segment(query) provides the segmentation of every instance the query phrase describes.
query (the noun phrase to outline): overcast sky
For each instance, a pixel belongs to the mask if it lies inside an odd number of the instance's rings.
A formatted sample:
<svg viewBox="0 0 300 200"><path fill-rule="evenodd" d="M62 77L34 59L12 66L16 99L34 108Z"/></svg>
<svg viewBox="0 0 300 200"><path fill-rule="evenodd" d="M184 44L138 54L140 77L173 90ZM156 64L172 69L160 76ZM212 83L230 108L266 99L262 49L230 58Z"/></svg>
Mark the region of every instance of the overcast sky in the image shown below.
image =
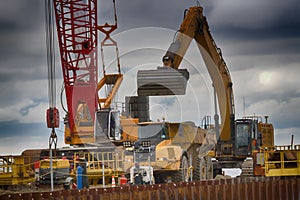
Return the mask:
<svg viewBox="0 0 300 200"><path fill-rule="evenodd" d="M207 18L214 40L222 50L223 56L229 68L233 82L236 111L237 118L247 115L270 115L269 121L274 124L276 136L275 140L276 144L290 144L291 133L295 135L295 143L300 144L300 47L300 0L263 0L242 1L230 0L202 0L201 4L204 8L204 14ZM47 70L44 19L44 0L11 0L0 2L0 84L0 154L20 154L24 149L33 148L48 148L48 139L51 131L46 128L45 117L45 112L48 106ZM143 0L117 0L118 29L113 37L119 42L122 70L125 76L117 101L124 101L124 96L136 95L136 81L135 76L138 69L152 69L161 64L161 59L172 40L175 32L182 21L184 9L197 4L193 1L173 0L164 1L156 0L149 1ZM193 121L198 125L204 115L213 115L213 107L211 91L211 82L207 74L202 59L193 43L182 64L182 68L188 68L191 74L187 95L183 96L163 98L151 98L151 116L153 120L164 117L171 121ZM99 24L108 21L112 22L112 1L99 1ZM61 87L61 68L57 53L57 75L58 79L57 90L58 95ZM63 146L63 125L57 130L59 146ZM108 51L107 58L110 65L114 66L114 54ZM65 113L61 110L61 120Z"/></svg>

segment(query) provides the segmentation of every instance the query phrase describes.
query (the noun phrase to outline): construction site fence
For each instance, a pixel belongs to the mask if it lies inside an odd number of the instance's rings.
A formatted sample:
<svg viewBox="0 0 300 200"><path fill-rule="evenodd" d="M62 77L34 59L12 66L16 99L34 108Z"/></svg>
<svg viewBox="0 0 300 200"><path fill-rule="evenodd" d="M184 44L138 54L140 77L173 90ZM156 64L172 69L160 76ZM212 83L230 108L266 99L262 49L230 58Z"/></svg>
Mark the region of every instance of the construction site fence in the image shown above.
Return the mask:
<svg viewBox="0 0 300 200"><path fill-rule="evenodd" d="M300 199L300 177L249 177L247 178L243 178L225 179L193 182L168 183L164 184L148 185L135 186L131 185L127 186L106 188L95 188L80 190L61 190L50 192L20 193L1 195L0 199L14 199L35 200L46 199L69 200L90 200L94 199L113 200L155 200L159 199L168 200L179 200L183 199L192 200L238 200L242 199L245 200L249 199L262 200L296 200Z"/></svg>

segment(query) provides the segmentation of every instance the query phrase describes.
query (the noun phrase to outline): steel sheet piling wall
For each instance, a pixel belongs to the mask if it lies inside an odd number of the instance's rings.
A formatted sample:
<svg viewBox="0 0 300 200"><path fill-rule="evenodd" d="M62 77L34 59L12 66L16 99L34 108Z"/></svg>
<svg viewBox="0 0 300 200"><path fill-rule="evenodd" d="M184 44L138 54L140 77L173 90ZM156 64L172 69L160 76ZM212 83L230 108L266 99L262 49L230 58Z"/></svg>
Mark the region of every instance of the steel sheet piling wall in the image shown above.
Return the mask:
<svg viewBox="0 0 300 200"><path fill-rule="evenodd" d="M171 183L155 185L127 186L111 188L95 188L83 190L73 190L69 191L65 190L60 190L52 192L19 193L0 195L0 199L10 199L37 200L46 199L69 200L121 200L155 200L159 199L168 200L199 200L224 200L222 199L231 200L241 199L246 200L296 200L300 199L300 177L251 177L246 178L227 179L203 181L199 182L177 183Z"/></svg>

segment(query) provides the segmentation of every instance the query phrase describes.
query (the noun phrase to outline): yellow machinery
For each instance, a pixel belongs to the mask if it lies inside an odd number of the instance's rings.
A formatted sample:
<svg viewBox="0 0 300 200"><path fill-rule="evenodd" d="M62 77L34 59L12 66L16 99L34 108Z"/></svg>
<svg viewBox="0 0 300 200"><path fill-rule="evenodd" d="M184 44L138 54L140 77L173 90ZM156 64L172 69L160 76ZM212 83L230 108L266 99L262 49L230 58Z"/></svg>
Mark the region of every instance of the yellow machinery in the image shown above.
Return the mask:
<svg viewBox="0 0 300 200"><path fill-rule="evenodd" d="M184 69L179 69L179 66L193 38L197 43L198 48L201 53L214 86L215 94L215 98L218 103L221 119L221 124L219 124L219 119L217 113L214 118L215 120L214 130L209 132L215 132L217 139L215 158L222 160L226 157L225 163L231 162L236 166L237 160L241 161L246 158L250 150L248 144L252 141L246 140L249 143L245 146L241 146L238 150L244 150L237 156L234 148L235 142L235 115L232 85L230 74L220 50L216 45L210 33L208 24L203 14L203 8L199 6L194 6L185 11L185 15L174 41L171 45L163 58L163 67L160 67L156 70L140 70L137 77L138 85L138 94L150 96L163 95L185 94L186 81L189 79L189 73ZM198 175L197 171L204 172L212 168L208 166L202 167L211 162L201 162L209 151L206 147L207 152L199 152L199 149L203 146L201 141L198 142L190 141L188 148L182 148L181 155L176 155L177 162L183 167L184 162L190 162L186 165L191 167ZM191 125L193 132L187 132L187 134L202 133L204 137L208 132L201 129ZM182 174L181 180L187 180L187 169ZM146 140L140 137L141 132L139 128L139 140ZM180 131L175 131L174 134L180 134ZM168 149L168 144L164 146ZM218 165L221 170L222 166ZM143 126L141 123L139 126ZM177 170L179 165L177 164Z"/></svg>
<svg viewBox="0 0 300 200"><path fill-rule="evenodd" d="M35 176L33 168L34 163L32 163L32 158L28 157L20 156L0 156L0 187L5 188L9 187L7 186L25 185L29 183L31 183L35 181Z"/></svg>
<svg viewBox="0 0 300 200"><path fill-rule="evenodd" d="M186 83L189 78L189 74L186 69L179 69L180 64L192 40L194 39L202 56L211 79L213 83L215 102L215 114L214 119L215 123L211 131L215 133L217 141L212 155L217 160L214 163L214 174L221 173L222 168L238 168L247 169L249 174L253 174L253 165L254 167L254 174L259 174L257 165L251 161L250 164L244 160L248 157L253 157L254 153L265 147L274 145L274 129L272 124L268 123L267 118L263 123L261 117L254 116L241 119L235 119L235 113L233 89L233 85L228 68L222 56L221 50L217 46L211 35L206 17L203 14L203 8L199 6L194 6L185 11L185 15L180 27L174 40L163 58L163 67L158 67L157 70L140 70L137 77L138 93L140 95L152 96L173 95L180 95L185 94ZM188 165L197 170L199 162L194 159L190 158L190 154L199 156L196 151L180 147L183 149L180 156L182 162L186 156L191 164ZM139 124L139 140L141 144L145 140L154 140L154 134L152 131L153 138L147 137L143 138L143 124ZM169 148L169 144L164 141L162 146L160 143L155 143L157 150L162 147ZM202 141L198 143L191 142L190 146L197 146L201 145ZM152 122L146 126L155 126ZM187 133L193 135L196 131ZM220 122L218 113L217 108L219 108ZM179 130L174 134L180 134ZM186 142L183 137L182 143ZM207 133L202 130L203 134ZM187 155L183 154L187 151ZM179 155L176 155L177 160ZM170 139L168 136L166 140Z"/></svg>
<svg viewBox="0 0 300 200"><path fill-rule="evenodd" d="M74 119L70 120L66 118L65 129L65 140L67 144L80 145L91 145L90 147L59 149L55 152L57 157L66 156L69 161L71 177L75 177L75 172L78 162L76 154L84 157L87 167L87 173L92 184L108 184L110 175L119 175L124 170L128 172L131 167L134 173L139 174L139 169L146 169L138 166L149 166L153 167L156 182L175 181L201 180L212 178L212 162L208 156L209 150L214 149L212 156L218 161L214 164L215 172L224 167L240 167L247 157L254 157L254 163L250 167L250 174L254 165L254 174L270 176L277 175L299 175L299 149L279 150L271 150L261 151L266 147L274 145L274 130L271 123L263 122L261 118L253 117L235 120L235 115L232 83L229 71L223 58L220 50L216 45L210 33L208 24L204 16L202 7L196 6L188 9L174 41L163 58L164 66L155 70L146 71L142 70L138 72L138 97L131 97L135 100L128 100L127 118L119 116L119 112L108 108L121 82L122 78L119 65L116 77L104 73L104 78L98 84L93 80L93 92L102 88L105 84L109 84L112 88L110 95L105 98L96 98L97 94L87 91L83 97L93 97L91 101L93 105L88 105L87 101L76 102L76 109L68 109ZM150 122L149 117L141 118L149 112L147 97L155 95L164 95L185 94L186 83L189 78L188 70L178 68L190 44L194 38L202 55L213 84L215 92L215 98L219 108L221 124L217 114L214 116L215 122L213 129L201 129L192 122L173 123L169 122ZM0 161L0 185L25 184L34 180L33 168L24 157L2 157ZM80 48L73 53L85 55L89 44L82 42ZM124 155L118 146L123 141L127 150ZM39 157L49 156L49 150L38 152ZM76 83L86 85L82 74ZM136 105L146 109L139 115L140 108L135 110ZM96 103L100 104L101 110L96 112ZM69 10L68 3L76 3L71 1L64 5ZM213 141L216 135L217 141L215 147ZM152 177L146 177L151 183ZM113 31L116 26L109 26ZM204 138L211 138L208 143ZM81 132L79 127L87 130ZM87 111L92 107L94 112ZM70 124L71 120L73 124L73 130ZM151 173L146 173L146 176L151 176ZM93 141L100 141L97 145ZM64 170L68 164L64 163ZM58 10L60 4L56 4ZM84 132L90 133L86 136Z"/></svg>
<svg viewBox="0 0 300 200"><path fill-rule="evenodd" d="M90 186L91 185L96 185L100 184L104 186L110 185L112 176L119 177L123 172L124 151L112 152L113 151L102 152L98 152L93 149L88 149L88 151L79 151L67 149L57 149L58 153L66 156L58 157L52 160L54 183L56 185L63 185L65 189L70 189L73 182L76 182L76 170L79 165L86 167L86 175ZM0 187L5 189L9 187L16 187L19 185L24 185L31 184L31 186L35 186L35 184L40 185L50 184L50 160L46 155L46 158L40 160L33 155L29 156L0 156ZM39 155L45 154L46 150L40 150ZM26 150L25 154L30 154L30 150Z"/></svg>
<svg viewBox="0 0 300 200"><path fill-rule="evenodd" d="M72 177L76 178L76 174L75 170L79 164L84 164L86 167L87 177L90 185L96 185L101 184L104 186L111 184L111 180L112 176L118 177L119 176L123 173L123 165L124 156L123 152L116 153L110 152L86 152L84 153L76 153L74 154L74 158L72 166L71 175Z"/></svg>
<svg viewBox="0 0 300 200"><path fill-rule="evenodd" d="M284 146L267 146L262 148L258 151L254 152L254 175L257 176L300 176L300 145L286 145Z"/></svg>
<svg viewBox="0 0 300 200"><path fill-rule="evenodd" d="M200 160L207 158L199 157L205 136L206 136L206 130L198 128L193 122L172 123L170 122L144 122L138 124L138 139L134 144L130 142L124 146L127 147L124 164L124 170L131 173L132 178L132 173L137 174L134 176L141 176L140 180L148 180L148 182L138 181L139 183L148 184L155 182L156 183L160 183L170 181L176 182L193 180L208 179L212 179L212 163L208 160ZM149 170L154 171L154 173L149 173Z"/></svg>
<svg viewBox="0 0 300 200"><path fill-rule="evenodd" d="M264 155L265 163L264 161L265 176L293 176L300 175L300 145L295 145L293 149L292 146L276 146L273 148L266 148L264 151Z"/></svg>
<svg viewBox="0 0 300 200"><path fill-rule="evenodd" d="M68 159L52 159L52 166L54 181L53 183L56 185L62 185L67 189L71 189L72 187L73 181L74 181L72 177L70 177L70 163ZM40 162L38 184L49 184L50 186L51 180L51 173L50 169L51 163L50 159L42 159Z"/></svg>
<svg viewBox="0 0 300 200"><path fill-rule="evenodd" d="M120 148L99 148L97 146L93 147L69 148L58 148L57 151L58 156L56 157L59 162L64 161L64 162L68 161L69 165L68 170L60 174L69 175L75 182L77 174L77 167L80 166L86 169L86 174L83 174L83 177L87 179L88 185L100 185L106 186L110 184L112 175L116 177L123 173L123 169L124 151ZM44 157L48 157L48 153L47 150L43 150L40 154ZM45 171L43 177L48 173ZM69 178L68 181L72 181ZM66 170L65 168L61 170ZM67 184L64 185L68 186Z"/></svg>

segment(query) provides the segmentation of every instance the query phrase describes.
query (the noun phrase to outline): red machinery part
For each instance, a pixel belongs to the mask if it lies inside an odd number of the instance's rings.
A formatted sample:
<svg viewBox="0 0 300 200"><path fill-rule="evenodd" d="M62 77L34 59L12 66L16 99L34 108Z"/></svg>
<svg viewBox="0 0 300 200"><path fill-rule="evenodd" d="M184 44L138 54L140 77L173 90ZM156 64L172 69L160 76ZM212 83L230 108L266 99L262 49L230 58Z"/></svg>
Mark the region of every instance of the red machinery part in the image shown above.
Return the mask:
<svg viewBox="0 0 300 200"><path fill-rule="evenodd" d="M79 105L83 103L87 105L88 113L90 113L92 119L94 122L94 114L97 108L97 96L96 92L97 84L97 23L97 0L74 0L70 1L60 0L53 0L54 4L55 13L61 60L62 69L65 87L67 101L69 121L71 134L77 133L75 125L75 116Z"/></svg>
<svg viewBox="0 0 300 200"><path fill-rule="evenodd" d="M57 108L51 108L47 109L46 119L47 121L47 127L50 128L58 128L59 126L60 119L59 118L59 112Z"/></svg>

